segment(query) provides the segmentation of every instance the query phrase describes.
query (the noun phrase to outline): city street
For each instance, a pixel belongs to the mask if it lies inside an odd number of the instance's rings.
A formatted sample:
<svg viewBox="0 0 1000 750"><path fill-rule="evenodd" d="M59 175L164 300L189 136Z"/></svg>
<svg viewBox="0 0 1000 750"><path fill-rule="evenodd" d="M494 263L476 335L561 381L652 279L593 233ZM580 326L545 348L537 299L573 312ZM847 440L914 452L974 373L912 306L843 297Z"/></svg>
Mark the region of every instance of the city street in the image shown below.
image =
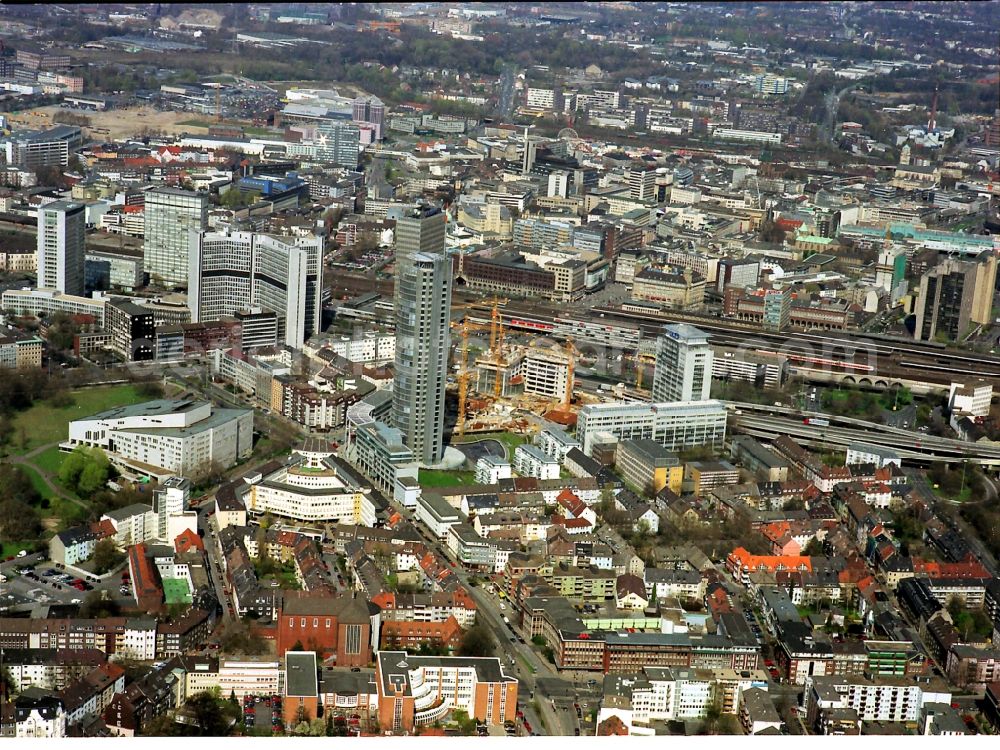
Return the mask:
<svg viewBox="0 0 1000 750"><path fill-rule="evenodd" d="M996 577L998 566L995 558L984 545L975 531L971 529L958 512L948 514L948 518L954 517L953 529L961 534L975 554L990 573ZM939 505L945 502L934 491L923 472L913 468L906 467L902 470L916 491L923 496L936 512Z"/></svg>
<svg viewBox="0 0 1000 750"><path fill-rule="evenodd" d="M495 639L495 649L505 669L519 680L519 704L532 728L532 733L560 736L573 736L580 725L572 706L567 710L560 710L557 703L545 689L553 684L543 679L554 680L559 678L554 666L545 661L519 634L506 626L503 620L505 613L499 609L499 600L487 594L481 585L473 586L469 585L470 574L453 565L453 569L477 605L477 620L488 627ZM406 517L412 521L427 545L445 560L452 561L441 542L432 537L422 523L415 522L412 513L405 509L397 509ZM537 700L538 712L531 705Z"/></svg>

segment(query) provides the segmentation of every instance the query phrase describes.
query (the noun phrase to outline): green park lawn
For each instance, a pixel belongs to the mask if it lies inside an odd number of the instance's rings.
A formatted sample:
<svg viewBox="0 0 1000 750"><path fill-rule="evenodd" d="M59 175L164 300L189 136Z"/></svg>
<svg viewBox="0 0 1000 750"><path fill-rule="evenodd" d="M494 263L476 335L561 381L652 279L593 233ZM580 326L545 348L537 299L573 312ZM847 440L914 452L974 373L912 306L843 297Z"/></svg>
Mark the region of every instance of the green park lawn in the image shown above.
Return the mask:
<svg viewBox="0 0 1000 750"><path fill-rule="evenodd" d="M37 470L29 465L21 465L20 468L29 479L33 487L39 494L43 498L52 498L53 494Z"/></svg>
<svg viewBox="0 0 1000 750"><path fill-rule="evenodd" d="M13 433L8 449L12 454L21 455L41 446L66 440L68 435L67 428L70 421L89 416L113 407L144 402L150 399L138 393L135 386L127 384L81 390L71 393L73 404L66 407L55 407L43 400L34 404L30 409L17 413L13 420Z"/></svg>
<svg viewBox="0 0 1000 750"><path fill-rule="evenodd" d="M260 136L273 134L274 130L272 129L250 126L244 126L236 125L241 128L246 135L253 136ZM208 129L216 123L203 120L195 119L188 119L177 123L178 126L187 127L194 127Z"/></svg>
<svg viewBox="0 0 1000 750"><path fill-rule="evenodd" d="M5 559L8 557L14 556L22 550L25 549L30 549L31 544L27 542L4 542L0 547L0 559Z"/></svg>
<svg viewBox="0 0 1000 750"><path fill-rule="evenodd" d="M56 478L60 468L64 459L67 454L59 450L58 446L53 446L36 455L31 458L31 464Z"/></svg>
<svg viewBox="0 0 1000 750"><path fill-rule="evenodd" d="M470 471L419 470L418 481L422 486L431 487L440 487L455 486L474 483L475 472Z"/></svg>

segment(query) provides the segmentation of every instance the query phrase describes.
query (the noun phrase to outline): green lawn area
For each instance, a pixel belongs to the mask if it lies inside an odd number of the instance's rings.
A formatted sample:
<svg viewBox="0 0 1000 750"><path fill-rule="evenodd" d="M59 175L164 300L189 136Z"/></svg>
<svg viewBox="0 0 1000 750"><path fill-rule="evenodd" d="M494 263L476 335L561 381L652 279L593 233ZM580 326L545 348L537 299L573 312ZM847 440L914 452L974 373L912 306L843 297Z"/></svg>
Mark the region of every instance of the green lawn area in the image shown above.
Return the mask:
<svg viewBox="0 0 1000 750"><path fill-rule="evenodd" d="M44 401L37 402L30 409L18 413L13 420L13 436L8 450L14 455L23 454L41 446L67 439L67 426L70 421L89 416L113 407L144 402L151 399L139 394L132 384L121 385L81 390L72 393L73 405L66 407L54 407ZM20 438L22 428L26 439L22 447Z"/></svg>
<svg viewBox="0 0 1000 750"><path fill-rule="evenodd" d="M455 486L474 483L475 472L470 471L419 470L418 481L421 485L429 487L438 487Z"/></svg>
<svg viewBox="0 0 1000 750"><path fill-rule="evenodd" d="M950 494L938 486L932 484L935 494L944 499L959 503L969 502L973 497L973 492L972 488L968 486L956 493Z"/></svg>
<svg viewBox="0 0 1000 750"><path fill-rule="evenodd" d="M21 464L20 468L30 480L34 488L42 498L50 498L54 495L50 490L37 470L30 466Z"/></svg>
<svg viewBox="0 0 1000 750"><path fill-rule="evenodd" d="M251 136L258 136L274 134L274 129L250 126L242 126L237 123L232 125L242 128L244 134ZM214 125L215 123L197 119L189 119L177 123L177 125L187 127L195 127L208 129ZM227 126L232 123L226 123Z"/></svg>
<svg viewBox="0 0 1000 750"><path fill-rule="evenodd" d="M163 586L165 603L169 604L190 604L192 600L190 592L186 581L181 579L169 578L165 578L162 582Z"/></svg>
<svg viewBox="0 0 1000 750"><path fill-rule="evenodd" d="M0 547L0 558L5 559L8 557L17 555L22 549L30 549L31 545L30 543L22 542L4 542Z"/></svg>
<svg viewBox="0 0 1000 750"><path fill-rule="evenodd" d="M44 472L48 473L54 477L58 476L58 472L64 459L67 454L59 450L58 446L53 446L30 459L32 464Z"/></svg>

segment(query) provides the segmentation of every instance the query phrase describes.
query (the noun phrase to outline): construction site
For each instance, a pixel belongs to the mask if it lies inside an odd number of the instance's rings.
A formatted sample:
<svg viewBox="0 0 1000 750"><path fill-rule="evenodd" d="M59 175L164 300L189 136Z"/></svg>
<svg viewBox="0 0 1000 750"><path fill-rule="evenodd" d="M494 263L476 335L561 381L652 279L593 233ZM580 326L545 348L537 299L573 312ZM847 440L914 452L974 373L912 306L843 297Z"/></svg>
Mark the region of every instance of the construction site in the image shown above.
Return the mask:
<svg viewBox="0 0 1000 750"><path fill-rule="evenodd" d="M526 342L524 336L509 337L504 329L499 308L505 301L494 299L490 324L470 322L469 316L452 323L453 335L457 334L456 357L456 384L458 395L458 414L455 431L458 436L474 433L504 431L523 435L537 429L537 423L520 415L527 412L565 426L575 425L577 411L582 404L598 402L596 397L574 390L574 372L580 353L569 339L561 346L547 339Z"/></svg>

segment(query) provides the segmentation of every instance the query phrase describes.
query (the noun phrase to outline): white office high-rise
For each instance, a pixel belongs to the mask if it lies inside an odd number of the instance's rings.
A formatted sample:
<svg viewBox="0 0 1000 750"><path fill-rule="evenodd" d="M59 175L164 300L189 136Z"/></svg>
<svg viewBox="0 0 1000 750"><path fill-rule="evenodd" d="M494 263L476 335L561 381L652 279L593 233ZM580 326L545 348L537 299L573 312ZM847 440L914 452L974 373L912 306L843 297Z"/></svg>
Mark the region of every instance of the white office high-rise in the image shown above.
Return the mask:
<svg viewBox="0 0 1000 750"><path fill-rule="evenodd" d="M82 202L54 201L39 208L37 232L37 280L39 288L55 289L65 294L84 296L84 276L86 207Z"/></svg>
<svg viewBox="0 0 1000 750"><path fill-rule="evenodd" d="M691 325L683 324L668 325L658 340L651 401L656 402L702 401L710 398L713 353L706 334Z"/></svg>
<svg viewBox="0 0 1000 750"><path fill-rule="evenodd" d="M322 308L322 261L324 242L322 237L314 236L298 238L273 237L265 234L227 230L220 232L190 232L188 291L188 301L194 322L213 321L249 308L256 308L277 313L277 342L301 350L304 341L320 331Z"/></svg>

